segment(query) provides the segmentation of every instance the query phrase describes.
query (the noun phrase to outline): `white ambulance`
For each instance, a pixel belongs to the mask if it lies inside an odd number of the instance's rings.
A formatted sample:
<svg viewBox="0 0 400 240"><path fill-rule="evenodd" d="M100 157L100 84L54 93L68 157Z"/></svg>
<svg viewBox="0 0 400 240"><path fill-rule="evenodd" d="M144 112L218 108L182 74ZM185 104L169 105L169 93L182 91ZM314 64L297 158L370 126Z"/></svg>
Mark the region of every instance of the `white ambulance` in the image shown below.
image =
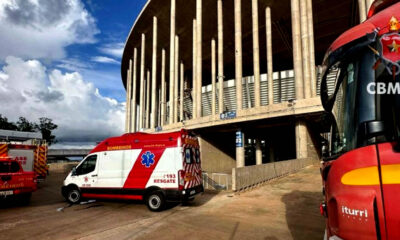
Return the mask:
<svg viewBox="0 0 400 240"><path fill-rule="evenodd" d="M157 134L134 133L106 139L93 149L87 157L67 175L62 188L62 194L69 203L79 203L82 198L91 199L115 199L144 200L151 211L160 211L164 209L167 201L180 202L191 200L199 193L203 192L201 164L199 144L197 138L184 129L178 132Z"/></svg>

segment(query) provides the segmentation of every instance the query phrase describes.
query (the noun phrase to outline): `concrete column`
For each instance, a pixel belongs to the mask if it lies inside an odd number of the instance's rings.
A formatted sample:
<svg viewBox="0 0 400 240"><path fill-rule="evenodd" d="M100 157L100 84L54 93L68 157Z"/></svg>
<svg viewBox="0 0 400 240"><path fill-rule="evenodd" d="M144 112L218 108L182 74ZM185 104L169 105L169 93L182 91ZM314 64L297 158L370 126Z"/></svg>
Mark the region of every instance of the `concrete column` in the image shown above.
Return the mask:
<svg viewBox="0 0 400 240"><path fill-rule="evenodd" d="M212 39L211 44L211 73L212 91L212 99L211 103L212 107L212 111L211 115L214 116L216 113L216 43L215 39Z"/></svg>
<svg viewBox="0 0 400 240"><path fill-rule="evenodd" d="M365 0L358 0L359 10L360 23L361 22L362 22L366 20L366 5Z"/></svg>
<svg viewBox="0 0 400 240"><path fill-rule="evenodd" d="M236 133L236 166L237 168L244 167L245 165L245 153L244 149L245 139L244 133L240 130L239 129Z"/></svg>
<svg viewBox="0 0 400 240"><path fill-rule="evenodd" d="M137 130L137 100L136 102L137 96L137 53L137 48L134 48L133 65L133 81L132 100L132 108L131 112L132 116L131 120L132 132L136 132Z"/></svg>
<svg viewBox="0 0 400 240"><path fill-rule="evenodd" d="M174 99L174 123L177 123L178 121L178 111L179 93L179 38L177 35L175 38L175 75L174 80L175 78Z"/></svg>
<svg viewBox="0 0 400 240"><path fill-rule="evenodd" d="M310 98L311 96L311 75L310 60L309 39L308 25L307 6L307 0L301 0L300 2L301 16L301 28L302 48L303 70L304 98Z"/></svg>
<svg viewBox="0 0 400 240"><path fill-rule="evenodd" d="M180 102L179 100L180 106L180 121L183 121L184 119L184 90L185 86L184 84L185 80L184 75L184 66L183 62L181 62L180 67Z"/></svg>
<svg viewBox="0 0 400 240"><path fill-rule="evenodd" d="M312 0L307 0L307 14L308 24L309 38L310 64L311 84L311 97L316 97L317 95L316 84L317 86L317 77L315 59L315 49L314 36L313 15Z"/></svg>
<svg viewBox="0 0 400 240"><path fill-rule="evenodd" d="M296 140L296 158L299 159L306 158L308 157L307 142L307 127L304 121L299 120L299 121L296 122L295 130Z"/></svg>
<svg viewBox="0 0 400 240"><path fill-rule="evenodd" d="M274 148L272 144L269 144L269 162L275 162L275 157Z"/></svg>
<svg viewBox="0 0 400 240"><path fill-rule="evenodd" d="M146 112L145 123L145 127L148 128L150 127L150 93L151 85L150 70L147 70L146 87Z"/></svg>
<svg viewBox="0 0 400 240"><path fill-rule="evenodd" d="M132 67L132 63L131 59L129 65L130 66L128 70L127 71L127 76L126 99L126 113L125 128L125 132L130 134L131 130L131 93L132 77L131 70L132 72L131 65Z"/></svg>
<svg viewBox="0 0 400 240"><path fill-rule="evenodd" d="M241 0L234 0L234 5L235 27L235 73L236 93L236 97L237 111L243 110L242 109L243 98L242 89L243 70L242 61L242 35L241 12Z"/></svg>
<svg viewBox="0 0 400 240"><path fill-rule="evenodd" d="M156 106L157 108L156 98L157 92L156 92L157 72L157 17L153 17L153 43L152 64L152 77L151 104L151 121L150 128L153 129L156 127L156 121L157 117Z"/></svg>
<svg viewBox="0 0 400 240"><path fill-rule="evenodd" d="M268 97L269 105L271 105L274 103L273 88L273 60L272 39L272 32L271 15L271 11L270 7L266 7L266 39L267 59L267 73L268 79L267 77L268 85Z"/></svg>
<svg viewBox="0 0 400 240"><path fill-rule="evenodd" d="M202 0L196 0L196 21L197 25L196 29L197 51L197 57L196 64L197 72L196 70L197 80L197 92L196 96L197 100L196 107L197 105L197 117L202 117Z"/></svg>
<svg viewBox="0 0 400 240"><path fill-rule="evenodd" d="M147 86L147 81L146 76L143 83L143 112L142 116L143 116L142 124L143 124L142 128L145 129L147 128L146 119L147 121L146 117L147 115L146 110L147 112L146 103L146 96L147 90L146 92Z"/></svg>
<svg viewBox="0 0 400 240"><path fill-rule="evenodd" d="M164 126L164 125L166 122L166 103L167 105L166 96L166 53L165 49L162 49L162 61L161 68L162 66L161 73L161 115L161 119L160 126Z"/></svg>
<svg viewBox="0 0 400 240"><path fill-rule="evenodd" d="M174 113L175 111L174 107L174 103L175 95L174 97L175 90L174 92L175 84L175 42L176 28L175 30L176 24L176 0L171 0L171 4L170 23L170 58L169 79L170 83L169 88L169 101L170 105L169 110L169 124L173 124L174 122Z"/></svg>
<svg viewBox="0 0 400 240"><path fill-rule="evenodd" d="M162 96L161 85L160 85L157 90L157 101L156 101L158 105L157 108L157 127L160 126L162 126L161 112Z"/></svg>
<svg viewBox="0 0 400 240"><path fill-rule="evenodd" d="M262 165L262 156L261 141L260 139L256 139L256 165Z"/></svg>
<svg viewBox="0 0 400 240"><path fill-rule="evenodd" d="M300 28L300 9L299 0L291 0L292 29L293 49L293 61L295 77L296 99L304 99L303 73L302 68L303 70L302 56Z"/></svg>
<svg viewBox="0 0 400 240"><path fill-rule="evenodd" d="M132 104L133 86L133 68L134 68L133 64L133 60L131 59L129 62L129 75L130 79L129 94L130 95L129 98L130 99L129 102L129 121L128 123L129 133L133 132L133 128L132 123L133 122L132 117L133 119L132 112Z"/></svg>
<svg viewBox="0 0 400 240"><path fill-rule="evenodd" d="M259 107L261 105L260 102L261 101L260 94L260 66L259 45L259 32L258 11L258 0L252 0L252 20L253 42L253 61L254 83L254 91L255 107Z"/></svg>
<svg viewBox="0 0 400 240"><path fill-rule="evenodd" d="M222 0L218 0L217 2L218 24L218 85L219 85L218 89L218 93L219 101L218 99L219 107L219 114L223 113L224 109L224 54L223 45L224 47L223 40L223 2Z"/></svg>
<svg viewBox="0 0 400 240"><path fill-rule="evenodd" d="M144 127L144 116L145 110L144 112L145 102L145 96L144 98L145 89L144 85L145 77L145 36L146 35L142 34L141 53L141 59L140 78L140 104L139 123L139 129L145 128Z"/></svg>
<svg viewBox="0 0 400 240"><path fill-rule="evenodd" d="M197 72L197 68L196 64L197 60L197 23L195 19L193 21L193 57L192 76L192 103L193 107L192 112L192 117L193 119L197 118Z"/></svg>

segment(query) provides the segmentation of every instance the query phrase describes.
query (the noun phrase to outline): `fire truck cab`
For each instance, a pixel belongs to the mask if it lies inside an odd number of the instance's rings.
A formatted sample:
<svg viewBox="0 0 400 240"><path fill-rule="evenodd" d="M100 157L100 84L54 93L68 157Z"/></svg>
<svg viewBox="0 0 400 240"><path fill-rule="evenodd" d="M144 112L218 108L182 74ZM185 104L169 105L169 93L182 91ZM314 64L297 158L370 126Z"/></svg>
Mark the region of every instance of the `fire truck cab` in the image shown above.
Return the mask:
<svg viewBox="0 0 400 240"><path fill-rule="evenodd" d="M321 98L331 129L329 138L321 169L325 200L320 206L321 212L326 218L326 230L325 239L384 239L389 240L400 239L400 118L400 23L400 2L391 0L381 1L374 1L366 21L344 33L330 46L324 61L325 70L321 83ZM333 91L328 88L330 84L334 85Z"/></svg>
<svg viewBox="0 0 400 240"><path fill-rule="evenodd" d="M66 177L61 192L69 203L79 203L82 198L93 199L115 199L144 200L151 211L160 211L164 209L167 201L174 201L179 202L191 200L199 193L203 192L201 164L199 144L197 138L185 130L179 132L155 134L137 133L127 134L117 137L106 139L93 149L87 157Z"/></svg>

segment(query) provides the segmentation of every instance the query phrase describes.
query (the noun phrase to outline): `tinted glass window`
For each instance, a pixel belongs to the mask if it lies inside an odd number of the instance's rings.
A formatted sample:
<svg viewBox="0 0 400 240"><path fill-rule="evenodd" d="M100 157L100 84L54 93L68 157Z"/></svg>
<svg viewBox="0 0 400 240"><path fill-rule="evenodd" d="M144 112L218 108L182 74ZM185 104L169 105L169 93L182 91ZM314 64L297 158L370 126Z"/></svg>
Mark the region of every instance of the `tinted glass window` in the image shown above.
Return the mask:
<svg viewBox="0 0 400 240"><path fill-rule="evenodd" d="M76 169L76 174L78 175L82 175L87 174L94 171L96 166L97 155L92 155L85 159L83 163Z"/></svg>
<svg viewBox="0 0 400 240"><path fill-rule="evenodd" d="M196 163L200 163L200 152L197 148L196 151Z"/></svg>
<svg viewBox="0 0 400 240"><path fill-rule="evenodd" d="M386 94L379 94L376 96L377 106L377 119L384 122L386 131L385 137L380 137L379 141L390 141L399 139L400 129L400 92L393 93L388 90L390 85L395 86L400 83L400 75L392 76L386 69L378 68L376 72L376 84L383 84L387 90Z"/></svg>
<svg viewBox="0 0 400 240"><path fill-rule="evenodd" d="M191 162L191 157L192 153L191 155L191 149L186 149L185 152L185 160L186 164L190 164Z"/></svg>
<svg viewBox="0 0 400 240"><path fill-rule="evenodd" d="M0 173L14 173L19 172L20 168L19 164L16 162L10 162L6 161L8 162L0 162Z"/></svg>
<svg viewBox="0 0 400 240"><path fill-rule="evenodd" d="M335 119L335 122L332 135L332 153L335 154L345 151L348 151L356 147L356 126L354 110L355 109L357 88L357 80L355 76L355 65L352 63L347 66L347 68L342 83L339 88L336 96L336 100L332 112Z"/></svg>
<svg viewBox="0 0 400 240"><path fill-rule="evenodd" d="M20 171L20 165L16 162L11 162L10 171L11 173L15 173Z"/></svg>
<svg viewBox="0 0 400 240"><path fill-rule="evenodd" d="M10 162L0 162L0 173L9 173L10 169Z"/></svg>

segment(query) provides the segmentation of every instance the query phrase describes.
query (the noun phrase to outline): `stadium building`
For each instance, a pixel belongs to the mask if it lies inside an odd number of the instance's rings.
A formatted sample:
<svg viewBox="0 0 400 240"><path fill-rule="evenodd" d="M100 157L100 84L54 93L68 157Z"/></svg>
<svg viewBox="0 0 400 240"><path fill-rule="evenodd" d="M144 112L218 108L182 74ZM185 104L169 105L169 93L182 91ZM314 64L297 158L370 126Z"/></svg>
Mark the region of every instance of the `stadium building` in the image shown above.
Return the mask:
<svg viewBox="0 0 400 240"><path fill-rule="evenodd" d="M371 0L212 0L148 0L134 23L125 45L121 66L122 80L127 92L126 132L144 131L149 132L178 130L182 128L193 130L200 138L203 169L220 184L231 185L230 175L238 169L255 169L259 166L295 159L305 159L320 160L320 135L328 130L323 128L324 115L319 96L319 79L323 57L330 44L344 31L366 19Z"/></svg>

